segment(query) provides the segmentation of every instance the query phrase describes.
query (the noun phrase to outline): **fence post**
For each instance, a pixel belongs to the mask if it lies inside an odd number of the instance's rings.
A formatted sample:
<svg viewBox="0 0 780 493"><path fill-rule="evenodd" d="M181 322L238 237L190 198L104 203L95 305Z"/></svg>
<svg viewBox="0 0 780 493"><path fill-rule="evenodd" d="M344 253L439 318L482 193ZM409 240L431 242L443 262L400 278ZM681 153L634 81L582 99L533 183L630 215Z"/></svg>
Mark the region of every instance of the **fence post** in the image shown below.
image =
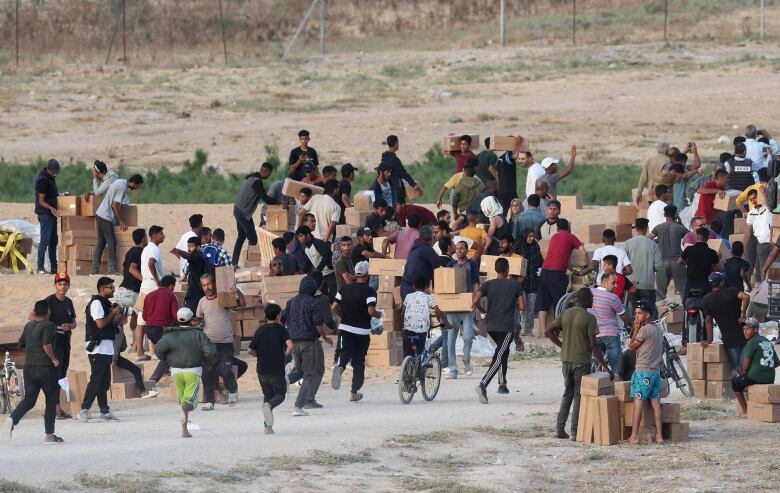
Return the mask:
<svg viewBox="0 0 780 493"><path fill-rule="evenodd" d="M667 40L667 36L668 14L668 0L664 0L664 28L663 26L664 37L665 43Z"/></svg>
<svg viewBox="0 0 780 493"><path fill-rule="evenodd" d="M323 56L325 53L325 40L326 18L326 0L320 0L320 52Z"/></svg>
<svg viewBox="0 0 780 493"><path fill-rule="evenodd" d="M505 4L506 0L500 0L500 46L505 48L506 44L506 6Z"/></svg>
<svg viewBox="0 0 780 493"><path fill-rule="evenodd" d="M123 60L126 65L127 63L126 38L126 0L122 0L122 30L123 38L122 36L123 52Z"/></svg>
<svg viewBox="0 0 780 493"><path fill-rule="evenodd" d="M20 4L20 0L16 0L15 5L15 46L16 66L18 69L19 63L19 18Z"/></svg>
<svg viewBox="0 0 780 493"><path fill-rule="evenodd" d="M572 0L573 9L572 10L572 42L576 47L576 0Z"/></svg>
<svg viewBox="0 0 780 493"><path fill-rule="evenodd" d="M762 40L764 39L765 25L765 0L761 0L760 3L760 39Z"/></svg>
<svg viewBox="0 0 780 493"><path fill-rule="evenodd" d="M220 21L221 27L222 39L224 58L224 66L227 67L227 56L226 41L225 26L223 13L222 0L218 0L219 7Z"/></svg>

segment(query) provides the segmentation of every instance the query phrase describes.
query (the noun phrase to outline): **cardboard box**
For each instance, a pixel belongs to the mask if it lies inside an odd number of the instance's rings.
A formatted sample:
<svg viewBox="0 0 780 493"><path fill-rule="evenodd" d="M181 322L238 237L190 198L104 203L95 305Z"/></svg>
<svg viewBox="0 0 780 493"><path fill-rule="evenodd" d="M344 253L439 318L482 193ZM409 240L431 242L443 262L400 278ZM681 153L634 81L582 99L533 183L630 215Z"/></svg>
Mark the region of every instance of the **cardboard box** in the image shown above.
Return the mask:
<svg viewBox="0 0 780 493"><path fill-rule="evenodd" d="M502 257L491 255L483 255L480 260L480 264L479 266L480 272L485 272L488 278L495 275L495 263L498 258L505 258L509 264L509 276L526 276L527 263L526 259L522 257Z"/></svg>
<svg viewBox="0 0 780 493"><path fill-rule="evenodd" d="M395 308L394 304L393 293L381 292L383 293L377 293L377 300L376 307L380 309L387 310L392 310Z"/></svg>
<svg viewBox="0 0 780 493"><path fill-rule="evenodd" d="M703 361L709 363L728 363L728 358L726 350L722 343L717 343L708 345L704 350Z"/></svg>
<svg viewBox="0 0 780 493"><path fill-rule="evenodd" d="M262 272L257 269L254 268L250 269L242 269L235 272L236 283L246 283L250 282L261 281L263 278Z"/></svg>
<svg viewBox="0 0 780 493"><path fill-rule="evenodd" d="M370 349L387 349L394 348L401 344L401 339L398 331L386 331L379 335L370 335Z"/></svg>
<svg viewBox="0 0 780 493"><path fill-rule="evenodd" d="M706 398L706 380L692 380L692 388L694 396L700 398Z"/></svg>
<svg viewBox="0 0 780 493"><path fill-rule="evenodd" d="M771 423L780 422L780 404L773 404L756 402L752 398L747 404L747 418L750 420L762 421Z"/></svg>
<svg viewBox="0 0 780 493"><path fill-rule="evenodd" d="M742 235L744 232L746 228L746 218L742 217L743 218L735 218L734 221L734 234L737 234ZM741 241L741 238L738 239Z"/></svg>
<svg viewBox="0 0 780 493"><path fill-rule="evenodd" d="M730 380L707 380L705 397L709 399L715 399L734 398L734 393L733 393ZM710 366L708 365L708 371Z"/></svg>
<svg viewBox="0 0 780 493"><path fill-rule="evenodd" d="M582 201L580 196L572 196L558 195L557 199L561 204L561 211L566 211L566 213L573 210L582 209Z"/></svg>
<svg viewBox="0 0 780 493"><path fill-rule="evenodd" d="M120 383L112 383L110 389L110 400L121 400L137 398L141 398L141 392L135 382L124 382Z"/></svg>
<svg viewBox="0 0 780 493"><path fill-rule="evenodd" d="M590 249L586 249L587 255L587 259L585 254L579 249L575 249L577 250L573 250L570 259L570 263L572 267L584 267L590 264L590 260L593 256L594 250Z"/></svg>
<svg viewBox="0 0 780 493"><path fill-rule="evenodd" d="M662 435L663 439L673 442L689 442L689 422L683 422L681 423L664 423L662 426Z"/></svg>
<svg viewBox="0 0 780 493"><path fill-rule="evenodd" d="M78 216L80 211L81 197L76 195L61 195L57 197L57 211L60 216Z"/></svg>
<svg viewBox="0 0 780 493"><path fill-rule="evenodd" d="M125 223L129 227L133 227L138 225L138 211L137 206L129 205L123 205L120 209L120 217Z"/></svg>
<svg viewBox="0 0 780 493"><path fill-rule="evenodd" d="M244 255L245 255L245 259L250 260L262 261L262 251L259 244L255 245L247 245Z"/></svg>
<svg viewBox="0 0 780 493"><path fill-rule="evenodd" d="M443 150L448 151L452 151L459 150L459 142L460 136L465 134L458 134L456 135L449 135L444 137L443 142ZM479 135L473 134L469 134L472 140L470 147L471 150L478 150L480 146Z"/></svg>
<svg viewBox="0 0 780 493"><path fill-rule="evenodd" d="M258 297L261 295L262 285L262 281L253 281L249 282L244 282L239 284L241 285L236 285L236 288L242 292L246 297Z"/></svg>
<svg viewBox="0 0 780 493"><path fill-rule="evenodd" d="M346 224L360 228L365 226L367 218L372 214L374 214L374 210L364 211L357 211L354 207L345 209L345 222Z"/></svg>
<svg viewBox="0 0 780 493"><path fill-rule="evenodd" d="M501 135L489 135L490 143L490 151L498 152L505 151L515 151L515 136L507 135L509 136ZM528 140L524 139L519 150L524 151L529 150L529 144Z"/></svg>
<svg viewBox="0 0 780 493"><path fill-rule="evenodd" d="M282 194L286 196L291 197L297 200L299 194L301 190L305 188L309 188L312 192L312 194L324 194L324 189L318 186L305 183L287 178L285 178L282 188Z"/></svg>
<svg viewBox="0 0 780 493"><path fill-rule="evenodd" d="M393 259L371 258L369 261L369 275L390 276L396 276L400 277L403 276L406 259Z"/></svg>
<svg viewBox="0 0 780 493"><path fill-rule="evenodd" d="M687 351L687 359L689 363L692 361L697 361L704 362L704 347L699 343L688 343L686 347Z"/></svg>
<svg viewBox="0 0 780 493"><path fill-rule="evenodd" d="M434 292L438 294L449 294L470 292L467 285L467 273L466 269L441 267L433 270L434 276L433 282L434 284Z"/></svg>
<svg viewBox="0 0 780 493"><path fill-rule="evenodd" d="M92 245L96 244L98 235L97 230L83 230L71 230L62 232L60 236L60 245L66 246L76 244Z"/></svg>
<svg viewBox="0 0 780 493"><path fill-rule="evenodd" d="M69 388L71 409L76 412L80 411L82 402L85 394L88 381L88 377L86 371L83 371L68 369L66 376Z"/></svg>
<svg viewBox="0 0 780 493"><path fill-rule="evenodd" d="M714 209L722 211L728 211L733 210L737 208L736 202L736 198L741 192L738 190L726 190L724 195L722 198L720 193L715 195L714 205Z"/></svg>
<svg viewBox="0 0 780 493"><path fill-rule="evenodd" d="M294 292L280 292L264 294L262 297L263 304L272 303L279 305L283 311L286 306L288 301L293 298L299 294L297 290Z"/></svg>
<svg viewBox="0 0 780 493"><path fill-rule="evenodd" d="M85 244L79 244L66 245L66 250L67 252L66 257L61 260L88 261L92 261L94 254L95 245ZM104 250L102 258L107 261L108 248L106 247ZM117 255L117 256L119 260L119 255Z"/></svg>
<svg viewBox="0 0 780 493"><path fill-rule="evenodd" d="M383 253L382 246L383 242L387 237L374 237L373 240L373 247L374 251L379 253ZM393 258L395 251L395 244L389 243L388 246L388 253L389 257Z"/></svg>
<svg viewBox="0 0 780 493"><path fill-rule="evenodd" d="M356 194L353 201L353 208L357 211L373 211L373 207L372 196L368 194Z"/></svg>
<svg viewBox="0 0 780 493"><path fill-rule="evenodd" d="M629 240L632 236L632 224L606 224L606 229L614 229L616 236L616 241L621 242Z"/></svg>
<svg viewBox="0 0 780 493"><path fill-rule="evenodd" d="M582 376L581 381L580 394L590 396L614 395L614 383L610 380L608 372L597 372Z"/></svg>
<svg viewBox="0 0 780 493"><path fill-rule="evenodd" d="M732 375L732 371L730 365L727 363L706 363L706 379L709 381L721 381L730 380Z"/></svg>
<svg viewBox="0 0 780 493"><path fill-rule="evenodd" d="M290 231L295 227L296 219L294 207L289 207L285 209L282 205L267 205L266 210L266 229L272 231Z"/></svg>
<svg viewBox="0 0 780 493"><path fill-rule="evenodd" d="M414 186L407 184L404 187L406 201L418 198L422 195L420 194L419 194Z"/></svg>
<svg viewBox="0 0 780 493"><path fill-rule="evenodd" d="M96 234L98 228L96 219L93 217L80 217L82 216L72 217L61 217L61 231L78 230L94 231Z"/></svg>
<svg viewBox="0 0 780 493"><path fill-rule="evenodd" d="M92 267L92 261L73 261L69 260L66 262L64 262L66 266L66 272L70 275L89 275L91 271ZM101 262L99 265L99 272L103 274L107 273L108 267L106 262Z"/></svg>
<svg viewBox="0 0 780 493"><path fill-rule="evenodd" d="M230 266L224 266L220 267L215 267L214 271L215 277L215 285L220 306L224 308L230 308L238 306L238 301L236 295L228 293L229 290L236 287L234 267Z"/></svg>
<svg viewBox="0 0 780 493"><path fill-rule="evenodd" d="M679 423L681 418L681 407L680 403L661 400L662 416L662 423Z"/></svg>
<svg viewBox="0 0 780 493"><path fill-rule="evenodd" d="M470 312L472 304L472 293L468 292L467 293L447 294L442 294L436 293L433 295L436 300L438 306L441 311L446 313L451 312Z"/></svg>
<svg viewBox="0 0 780 493"><path fill-rule="evenodd" d="M780 262L774 262L770 267L768 270L767 274L767 278L771 280L780 280ZM777 240L772 240L775 241Z"/></svg>
<svg viewBox="0 0 780 493"><path fill-rule="evenodd" d="M687 369L689 377L693 380L707 380L706 366L707 364L702 361L691 361L689 360L687 364Z"/></svg>
<svg viewBox="0 0 780 493"><path fill-rule="evenodd" d="M368 367L383 367L396 366L400 365L403 360L403 348L399 345L395 345L397 346L386 349L376 349L370 348L366 355L365 362Z"/></svg>
<svg viewBox="0 0 780 493"><path fill-rule="evenodd" d="M346 224L340 224L336 226L336 237L339 242L341 238L345 236L353 238L356 238L356 234L359 227L357 226Z"/></svg>
<svg viewBox="0 0 780 493"><path fill-rule="evenodd" d="M16 345L23 332L24 325L15 325L13 326L6 326L0 327L0 345Z"/></svg>
<svg viewBox="0 0 780 493"><path fill-rule="evenodd" d="M298 275L271 277L265 276L261 282L260 289L261 294L265 295L270 294L294 292L298 292L302 279L306 276L303 274Z"/></svg>
<svg viewBox="0 0 780 493"><path fill-rule="evenodd" d="M390 275L379 275L379 283L377 292L393 292L398 289L400 298L400 276Z"/></svg>
<svg viewBox="0 0 780 493"><path fill-rule="evenodd" d="M638 210L634 204L630 202L621 202L617 204L617 224L626 224L630 225L634 223L635 219L637 218L637 214Z"/></svg>
<svg viewBox="0 0 780 493"><path fill-rule="evenodd" d="M614 396L601 396L597 398L599 409L600 430L598 442L601 445L613 445L618 444L621 438L620 421L620 411L618 399Z"/></svg>
<svg viewBox="0 0 780 493"><path fill-rule="evenodd" d="M85 200L82 198L80 205L79 215L85 217L95 217L98 209L102 203L103 199L103 196L96 197L93 195L89 195L89 199Z"/></svg>
<svg viewBox="0 0 780 493"><path fill-rule="evenodd" d="M631 385L631 381L620 381L618 382L614 382L614 391L616 396L619 401L624 402L629 402L633 400L630 391Z"/></svg>
<svg viewBox="0 0 780 493"><path fill-rule="evenodd" d="M774 384L754 384L749 387L750 400L757 403L772 404L780 404L780 385Z"/></svg>
<svg viewBox="0 0 780 493"><path fill-rule="evenodd" d="M721 260L724 261L731 257L731 253L725 241L720 239L711 239L707 242L709 247L717 252Z"/></svg>
<svg viewBox="0 0 780 493"><path fill-rule="evenodd" d="M606 224L579 224L575 228L573 232L583 243L592 244L597 244L601 243L603 233L606 228Z"/></svg>
<svg viewBox="0 0 780 493"><path fill-rule="evenodd" d="M134 383L135 379L132 373L124 369L117 366L111 366L111 383ZM134 363L141 371L142 379L144 372L144 363Z"/></svg>

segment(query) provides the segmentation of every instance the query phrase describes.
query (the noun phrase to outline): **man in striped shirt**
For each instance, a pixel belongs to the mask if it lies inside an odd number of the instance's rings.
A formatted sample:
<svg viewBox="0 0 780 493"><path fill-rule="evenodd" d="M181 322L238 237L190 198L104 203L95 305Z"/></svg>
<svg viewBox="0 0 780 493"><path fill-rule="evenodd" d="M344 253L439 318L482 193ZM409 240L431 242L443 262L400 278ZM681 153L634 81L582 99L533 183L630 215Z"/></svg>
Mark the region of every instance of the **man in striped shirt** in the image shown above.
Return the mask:
<svg viewBox="0 0 780 493"><path fill-rule="evenodd" d="M600 286L591 290L593 295L593 305L588 311L596 317L599 332L595 337L600 350L605 355L611 370L616 373L622 350L621 349L620 329L618 317L625 323L629 323L624 307L620 299L614 292L616 285L617 277L615 272L605 272L602 276Z"/></svg>

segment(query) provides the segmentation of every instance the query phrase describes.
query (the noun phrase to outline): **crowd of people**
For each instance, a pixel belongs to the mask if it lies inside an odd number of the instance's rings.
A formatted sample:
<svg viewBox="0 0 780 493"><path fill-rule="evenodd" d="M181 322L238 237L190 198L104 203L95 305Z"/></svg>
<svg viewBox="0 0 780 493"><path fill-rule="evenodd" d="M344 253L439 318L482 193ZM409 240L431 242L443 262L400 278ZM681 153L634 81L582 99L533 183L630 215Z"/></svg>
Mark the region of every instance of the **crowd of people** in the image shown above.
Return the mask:
<svg viewBox="0 0 780 493"><path fill-rule="evenodd" d="M755 332L758 320L767 320L766 273L780 250L780 240L771 242L772 211L766 209L767 165L779 149L767 132L748 124L744 137L734 138L734 153L724 154L706 174L695 142L680 148L663 143L643 167L635 204L647 209L647 217L634 220L632 238L618 245L615 230L607 229L592 257L572 230L557 195L557 183L575 174L576 146L561 172L554 156L537 161L518 136L513 151L492 152L489 137L477 155L470 135L460 136L458 149L445 152L454 158L453 173L439 189L435 212L409 201L407 193L423 193L398 156L399 138L390 134L369 191L374 210L352 236L335 234L356 198L351 186L358 168L349 163L341 165L339 182L335 166L321 167L308 131L302 130L287 163L287 177L323 190L303 187L296 198L283 195L282 180L265 187L274 167L268 162L247 177L234 203L237 237L231 254L224 248L225 231L205 227L201 213L189 216L189 228L169 252L179 261L173 275L166 275L160 246L166 239L161 226L133 230L134 247L127 252L119 275L113 226L125 228L120 208L128 203L128 192L144 184L140 174L123 181L101 161L93 163L93 192L84 198L103 197L98 213L99 235L95 259L108 247L109 275L123 276L116 291L113 277L101 277L84 315L91 376L77 419L89 421L92 402L97 399L101 420L115 420L106 398L113 365L135 371L125 357L124 324L129 322L136 361L150 360L143 347L152 342L159 362L151 378L158 387L166 377L173 380L181 410L182 436L187 437L187 415L197 406L200 380L204 387L204 411L238 403L238 379L249 368L234 352L230 312L218 303L213 267L238 265L244 243L258 244L254 218L261 203L296 209L296 227L273 240L268 276L303 275L298 294L283 306L265 304L265 320L250 344L264 398L265 433L273 433L273 409L284 400L288 384L301 382L292 416L305 416L322 405L315 399L326 368L322 343L337 346L331 386L338 390L345 367L352 366L350 402L360 401L370 335L383 315L377 304L380 277L369 275L369 259L389 257L406 260L400 286L403 315L403 353L410 357L425 347L433 311L443 329L430 348L440 350L448 379L474 375L470 352L476 333L491 337L496 346L490 365L476 388L480 402L488 404L488 385L498 374L498 394L509 394L506 375L511 343L522 351L524 336L547 337L561 347L565 390L558 418L557 437L568 438L565 427L572 406L571 437L576 436L580 380L596 362L611 375L633 382L631 393L640 402L650 402L658 411L661 348L656 301L668 297L671 279L682 300L700 299L706 319L696 340L712 344L716 323L734 369L734 391L774 378L775 359L757 355L768 347ZM56 293L36 304L21 341L27 348L27 397L3 426L8 436L43 388L46 395L46 441L62 441L54 433L54 418L70 418L57 404L56 381L65 375L77 316L67 294L71 278L57 272L56 179L60 165L52 159L36 178L36 207L42 231L37 270L45 275L43 257L48 250ZM473 299L461 311L443 313L429 292L435 268L463 268ZM576 276L593 276L593 286L578 290L574 306L558 314L556 307ZM714 200L728 189L740 191L734 211L715 211ZM482 282L479 267L482 255L495 255L495 278ZM737 216L748 217L743 241L727 242ZM510 258L524 257L526 274L519 278L509 275ZM523 198L517 195L517 167L528 169ZM711 239L721 239L730 253L728 260L708 246ZM182 308L173 293L177 280L187 284ZM147 389L136 371L136 382L143 396L155 396L157 389ZM460 368L455 354L458 335L464 340ZM247 303L240 289L231 289L239 307ZM680 220L682 210L692 211L691 221ZM630 349L622 352L622 338L630 337ZM140 296L144 299L142 312L134 308ZM382 238L380 251L375 250L374 238ZM441 208L448 193L450 209ZM641 204L645 187L650 201ZM262 208L256 224L264 225ZM689 336L683 331L683 352ZM218 390L220 378L227 395Z"/></svg>

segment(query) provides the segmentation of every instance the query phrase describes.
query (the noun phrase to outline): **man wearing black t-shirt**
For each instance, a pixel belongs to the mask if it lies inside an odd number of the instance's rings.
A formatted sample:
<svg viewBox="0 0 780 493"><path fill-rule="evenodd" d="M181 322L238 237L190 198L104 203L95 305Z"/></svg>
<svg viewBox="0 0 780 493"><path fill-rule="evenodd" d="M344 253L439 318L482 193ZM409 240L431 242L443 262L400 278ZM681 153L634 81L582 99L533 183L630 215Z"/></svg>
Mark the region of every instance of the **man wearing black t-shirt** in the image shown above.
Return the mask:
<svg viewBox="0 0 780 493"><path fill-rule="evenodd" d="M132 231L132 236L135 246L129 249L124 258L122 266L123 279L114 296L116 303L121 306L130 307L134 307L138 299L143 278L141 272L141 257L143 250L148 243L146 232L143 228L139 228ZM130 318L130 330L135 332L137 324L137 314L134 310ZM146 360L150 359L147 355Z"/></svg>
<svg viewBox="0 0 780 493"><path fill-rule="evenodd" d="M76 318L75 309L71 299L66 296L70 286L70 276L66 273L59 273L54 276L55 293L46 298L49 305L49 320L56 325L53 347L54 355L59 361L58 374L60 379L66 377L69 363L71 348L71 334L76 325ZM63 411L59 399L60 394L58 391L57 396L56 415L57 419L70 419L72 415Z"/></svg>
<svg viewBox="0 0 780 493"><path fill-rule="evenodd" d="M697 289L707 293L711 290L708 281L708 277L713 270L720 270L718 267L719 261L718 254L712 249L708 247L707 241L709 237L709 229L701 227L695 231L696 237L696 243L685 248L677 262L678 264L686 266L686 284L683 296L683 302L685 300L692 289Z"/></svg>
<svg viewBox="0 0 780 493"><path fill-rule="evenodd" d="M740 289L731 287L725 287L725 276L719 272L712 272L708 278L712 291L703 298L703 309L705 316L706 339L705 346L711 344L713 340L713 322L716 322L721 333L721 338L729 359L732 368L740 368L742 363L740 354L746 342L742 327L751 297Z"/></svg>
<svg viewBox="0 0 780 493"><path fill-rule="evenodd" d="M350 163L346 163L341 168L342 179L339 183L339 186L337 200L342 210L339 222L339 224L345 224L345 209L351 207L352 207L351 196L352 188L351 183L355 178L355 172L357 169Z"/></svg>
<svg viewBox="0 0 780 493"><path fill-rule="evenodd" d="M517 198L517 181L516 177L517 171L517 161L519 158L524 138L519 136L515 138L515 149L512 151L507 151L498 159L497 166L497 171L499 186L498 195L498 199L505 211L509 211L512 199Z"/></svg>
<svg viewBox="0 0 780 493"><path fill-rule="evenodd" d="M373 232L369 227L359 228L357 235L357 243L353 248L351 257L353 265L357 265L360 261L367 261L371 258L387 258L383 255L375 251L373 247Z"/></svg>
<svg viewBox="0 0 780 493"><path fill-rule="evenodd" d="M310 133L306 130L300 130L298 136L300 145L291 150L288 162L290 169L289 177L294 180L301 181L304 176L303 167L306 165L317 169L319 164L318 157L316 150L308 146L310 139Z"/></svg>
<svg viewBox="0 0 780 493"><path fill-rule="evenodd" d="M353 371L350 401L357 402L364 397L359 391L364 384L365 357L370 344L371 324L371 318L381 318L381 312L376 311L377 292L368 285L368 261L361 261L355 265L356 283L344 285L337 295L332 307L333 311L341 316L341 323L339 327L341 338L341 349L337 365L333 370L331 381L332 388L336 390L340 388L342 374L347 364L352 363Z"/></svg>
<svg viewBox="0 0 780 493"><path fill-rule="evenodd" d="M187 290L185 296L185 306L195 313L200 299L205 296L200 280L201 276L207 273L213 273L209 263L200 251L201 242L199 237L195 236L187 240L188 251L186 252L174 248L171 252L179 258L184 258L188 260L187 273Z"/></svg>

